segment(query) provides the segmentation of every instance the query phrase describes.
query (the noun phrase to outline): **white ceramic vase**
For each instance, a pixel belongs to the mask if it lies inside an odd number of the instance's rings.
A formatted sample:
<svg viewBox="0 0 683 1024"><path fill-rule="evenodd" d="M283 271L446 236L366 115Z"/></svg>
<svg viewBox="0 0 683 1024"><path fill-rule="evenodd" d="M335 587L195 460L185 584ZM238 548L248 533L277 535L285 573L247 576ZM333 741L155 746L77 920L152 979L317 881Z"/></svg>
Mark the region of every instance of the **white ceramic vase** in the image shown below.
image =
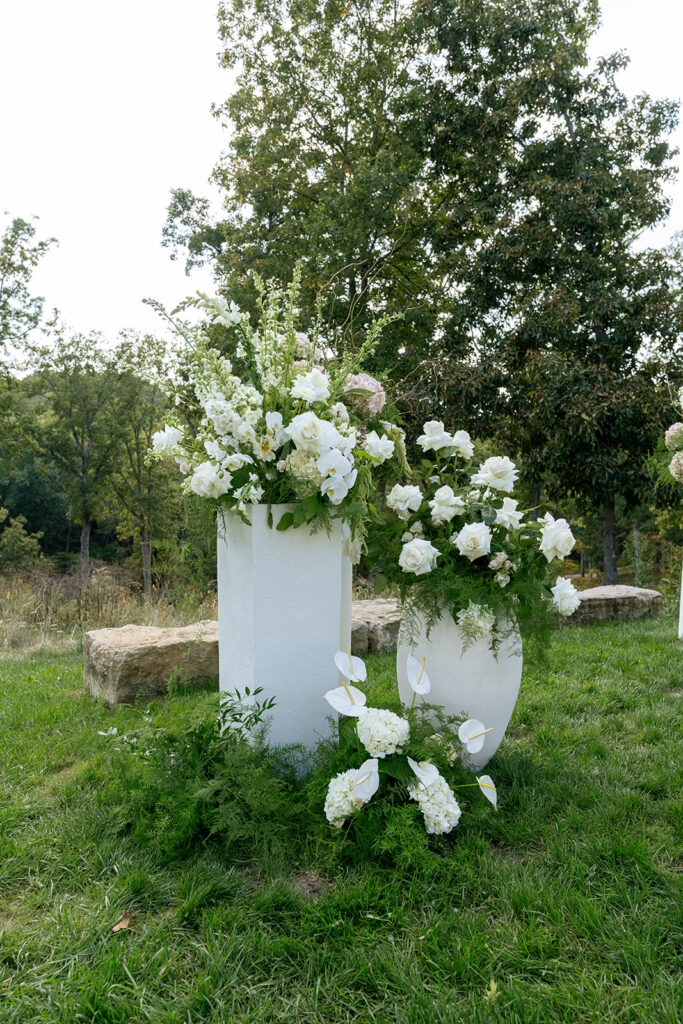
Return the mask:
<svg viewBox="0 0 683 1024"><path fill-rule="evenodd" d="M407 678L406 663L409 654L420 660L425 657L425 669L431 680L430 694L417 696L415 702L443 708L446 713L463 719L476 718L489 729L481 752L466 757L464 762L477 769L484 767L500 745L511 717L519 691L522 671L521 639L515 635L502 640L494 654L488 639L475 642L463 653L461 634L450 613L445 612L431 630L428 639L423 625L420 629L413 645L406 644L400 633L397 654L397 671L399 692L402 704L410 706L414 695Z"/></svg>
<svg viewBox="0 0 683 1024"><path fill-rule="evenodd" d="M284 513L293 510L291 505L272 505L273 528L268 525L268 505L252 505L247 508L250 526L229 513L218 516L218 594L220 691L262 688L258 701L274 696L276 704L269 716L268 742L272 745L299 743L310 747L329 732L328 717L330 710L323 694L340 683L334 660L335 652L350 645L351 625L350 561L342 552L342 526L336 522L329 536L325 529L313 534L307 526L280 531L275 528Z"/></svg>
<svg viewBox="0 0 683 1024"><path fill-rule="evenodd" d="M682 569L681 586L680 604L679 617L679 622L678 635L679 639L683 640L683 571Z"/></svg>

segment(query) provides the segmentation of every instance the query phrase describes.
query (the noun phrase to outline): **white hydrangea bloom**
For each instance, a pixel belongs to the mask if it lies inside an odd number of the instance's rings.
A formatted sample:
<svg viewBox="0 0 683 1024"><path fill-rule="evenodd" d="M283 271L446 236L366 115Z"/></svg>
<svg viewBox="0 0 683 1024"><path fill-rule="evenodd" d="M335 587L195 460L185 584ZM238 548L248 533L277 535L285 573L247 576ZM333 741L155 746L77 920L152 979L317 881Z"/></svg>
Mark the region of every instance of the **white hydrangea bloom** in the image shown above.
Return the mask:
<svg viewBox="0 0 683 1024"><path fill-rule="evenodd" d="M683 485L683 452L677 452L673 457L669 466L669 471L674 479Z"/></svg>
<svg viewBox="0 0 683 1024"><path fill-rule="evenodd" d="M409 739L410 729L408 721L390 711L384 709L368 708L366 712L358 721L358 737L365 748L372 757L382 758L396 752L400 752Z"/></svg>
<svg viewBox="0 0 683 1024"><path fill-rule="evenodd" d="M676 422L669 427L665 434L665 445L667 449L675 451L683 449L683 423L679 422Z"/></svg>
<svg viewBox="0 0 683 1024"><path fill-rule="evenodd" d="M348 818L362 808L372 797L377 790L379 783L377 759L369 759L358 769L351 769L337 775L331 780L329 785L324 808L327 819L333 826L340 828Z"/></svg>
<svg viewBox="0 0 683 1024"><path fill-rule="evenodd" d="M430 834L448 834L458 823L461 816L461 811L453 792L444 778L439 773L436 779L427 787L417 779L408 785L409 796L418 803L423 816L426 831Z"/></svg>

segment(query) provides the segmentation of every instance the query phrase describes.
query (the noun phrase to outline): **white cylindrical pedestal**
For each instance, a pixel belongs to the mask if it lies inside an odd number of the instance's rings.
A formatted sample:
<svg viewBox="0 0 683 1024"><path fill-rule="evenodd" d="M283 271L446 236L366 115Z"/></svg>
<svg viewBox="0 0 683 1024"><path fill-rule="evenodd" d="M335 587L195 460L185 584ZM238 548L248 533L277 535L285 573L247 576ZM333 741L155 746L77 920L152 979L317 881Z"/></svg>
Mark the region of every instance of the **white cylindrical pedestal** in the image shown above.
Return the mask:
<svg viewBox="0 0 683 1024"><path fill-rule="evenodd" d="M293 509L288 505L272 505L273 529L267 525L268 506L248 505L249 526L230 513L219 514L218 533L219 688L222 692L263 687L258 701L274 696L276 704L269 716L268 744L273 745L300 743L310 747L330 732L327 720L330 710L323 693L339 684L333 655L350 642L350 610L345 607L350 598L340 524L336 522L329 537L325 530L313 534L307 526L280 532L275 528L284 513Z"/></svg>
<svg viewBox="0 0 683 1024"><path fill-rule="evenodd" d="M683 640L683 571L682 569L681 586L680 605L679 618L679 622L678 637Z"/></svg>

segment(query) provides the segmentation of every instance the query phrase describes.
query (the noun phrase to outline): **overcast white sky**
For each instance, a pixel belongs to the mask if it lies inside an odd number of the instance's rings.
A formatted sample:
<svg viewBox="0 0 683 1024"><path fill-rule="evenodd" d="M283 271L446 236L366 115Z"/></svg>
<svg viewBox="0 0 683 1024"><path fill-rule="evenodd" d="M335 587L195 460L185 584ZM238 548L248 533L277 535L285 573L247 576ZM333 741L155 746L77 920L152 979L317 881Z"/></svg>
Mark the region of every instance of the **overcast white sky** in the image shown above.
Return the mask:
<svg viewBox="0 0 683 1024"><path fill-rule="evenodd" d="M185 276L181 262L172 262L159 242L171 188L182 186L209 195L208 176L225 141L210 112L210 102L224 99L229 89L229 75L217 67L216 0L119 0L115 5L86 0L0 0L0 79L2 150L0 165L0 214L40 218L39 231L59 238L59 247L50 253L34 276L33 291L43 295L78 330L99 329L112 336L119 328L156 329L159 320L140 300L150 295L172 305L197 288L210 285L209 274ZM632 62L622 81L627 92L679 98L683 95L683 76L680 48L683 35L682 0L602 0L603 26L593 48L594 55L626 48ZM655 241L664 244L674 230L683 230L683 181L678 181L670 223L656 233ZM678 129L677 144L683 149L683 130Z"/></svg>

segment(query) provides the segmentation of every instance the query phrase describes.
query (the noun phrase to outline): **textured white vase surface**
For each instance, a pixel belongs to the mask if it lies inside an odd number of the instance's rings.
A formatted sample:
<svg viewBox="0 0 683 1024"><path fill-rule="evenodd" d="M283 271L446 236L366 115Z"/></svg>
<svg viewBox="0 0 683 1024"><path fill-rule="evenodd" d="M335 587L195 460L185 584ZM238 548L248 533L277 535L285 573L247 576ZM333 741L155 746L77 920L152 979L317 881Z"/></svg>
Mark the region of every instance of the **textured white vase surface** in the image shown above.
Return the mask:
<svg viewBox="0 0 683 1024"><path fill-rule="evenodd" d="M268 526L266 505L247 506L251 526L228 514L218 515L218 593L220 690L224 692L262 687L258 700L274 697L277 703L269 715L268 742L272 745L300 743L310 747L329 732L328 717L330 710L323 694L340 683L333 655L350 644L351 612L351 590L348 558L342 553L342 525L335 523L329 536L325 530L314 533L306 526L279 532L275 527L290 505L272 505L273 529Z"/></svg>
<svg viewBox="0 0 683 1024"><path fill-rule="evenodd" d="M400 634L397 652L397 670L399 694L403 704L411 705L413 693L407 678L406 663L409 654L420 660L425 657L425 669L431 680L431 692L425 696L417 695L415 702L443 708L447 714L458 716L461 720L476 718L492 731L487 733L482 751L473 755L466 755L465 763L477 769L486 765L501 743L513 712L520 686L522 670L521 639L516 635L502 641L494 654L487 639L476 642L463 652L461 634L451 615L445 612L431 630L428 640L424 627L415 638L415 645L406 645Z"/></svg>

